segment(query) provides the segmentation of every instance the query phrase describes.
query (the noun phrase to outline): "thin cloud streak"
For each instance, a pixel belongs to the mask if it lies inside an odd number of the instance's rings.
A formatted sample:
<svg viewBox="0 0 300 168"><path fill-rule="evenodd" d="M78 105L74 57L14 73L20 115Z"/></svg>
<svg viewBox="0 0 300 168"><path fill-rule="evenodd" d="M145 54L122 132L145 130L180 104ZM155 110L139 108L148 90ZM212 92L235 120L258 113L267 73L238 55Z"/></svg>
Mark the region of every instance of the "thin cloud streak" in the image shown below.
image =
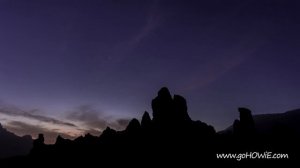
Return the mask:
<svg viewBox="0 0 300 168"><path fill-rule="evenodd" d="M0 107L0 113L11 116L18 117L22 117L30 119L32 119L43 122L50 123L58 125L62 125L72 127L78 127L74 124L69 122L65 122L54 118L42 115L37 114L33 114L37 111L35 110L29 111L23 110L19 108L13 106L3 105L1 106Z"/></svg>

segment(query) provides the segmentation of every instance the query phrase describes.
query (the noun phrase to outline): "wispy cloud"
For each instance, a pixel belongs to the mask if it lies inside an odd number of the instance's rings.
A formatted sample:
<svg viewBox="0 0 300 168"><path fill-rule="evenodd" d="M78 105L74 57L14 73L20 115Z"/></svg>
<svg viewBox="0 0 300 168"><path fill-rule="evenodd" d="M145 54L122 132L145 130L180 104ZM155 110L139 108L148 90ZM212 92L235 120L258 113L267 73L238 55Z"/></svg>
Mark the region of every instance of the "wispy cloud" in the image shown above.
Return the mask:
<svg viewBox="0 0 300 168"><path fill-rule="evenodd" d="M50 123L58 125L62 125L72 127L78 127L74 124L69 122L65 122L54 118L42 115L36 114L35 114L37 110L33 110L27 111L11 105L0 105L0 113L11 116L19 117L18 116L30 119L32 119L43 122Z"/></svg>
<svg viewBox="0 0 300 168"><path fill-rule="evenodd" d="M160 25L163 19L162 15L161 14L158 9L159 7L159 3L158 1L154 1L149 11L148 16L146 19L145 25L143 26L139 32L138 32L127 41L126 42L127 45L124 45L127 49L132 50L137 47L140 42L144 39Z"/></svg>
<svg viewBox="0 0 300 168"><path fill-rule="evenodd" d="M125 128L128 123L129 123L129 119L124 118L120 119L115 119L109 116L103 115L105 114L100 111L95 109L93 106L89 105L82 105L69 112L66 118L69 120L76 122L80 122L87 128L87 132L92 133L92 132L97 133L98 130L100 132L99 133L103 130L108 126L118 130Z"/></svg>
<svg viewBox="0 0 300 168"><path fill-rule="evenodd" d="M8 105L0 102L0 120L4 126L10 131L20 136L30 135L35 138L40 133L44 133L46 143L55 143L56 138L59 134L65 138L72 139L76 137L89 133L94 135L99 136L102 132L107 126L111 127L117 130L123 130L129 122L129 119L123 118L115 118L111 116L107 116L102 113L94 108L90 105L84 105L77 107L70 111L68 111L66 116L58 119L44 115L41 115L39 110L28 110L22 109L13 105Z"/></svg>
<svg viewBox="0 0 300 168"><path fill-rule="evenodd" d="M35 110L29 110L18 107L17 106L1 102L0 103L0 120L4 127L10 131L20 136L30 135L35 139L39 133L43 133L45 136L45 143L54 143L58 134L66 138L72 139L85 133L85 130L81 130L78 126L71 122L67 122L60 119L55 118L45 115L39 110L33 109Z"/></svg>
<svg viewBox="0 0 300 168"><path fill-rule="evenodd" d="M124 39L113 46L111 52L108 57L108 60L113 61L116 66L123 61L127 59L131 56L131 54L140 44L143 41L161 25L164 18L162 14L159 10L159 1L153 1L148 10L149 10L146 17L145 18L144 23L139 30L136 31L131 37Z"/></svg>

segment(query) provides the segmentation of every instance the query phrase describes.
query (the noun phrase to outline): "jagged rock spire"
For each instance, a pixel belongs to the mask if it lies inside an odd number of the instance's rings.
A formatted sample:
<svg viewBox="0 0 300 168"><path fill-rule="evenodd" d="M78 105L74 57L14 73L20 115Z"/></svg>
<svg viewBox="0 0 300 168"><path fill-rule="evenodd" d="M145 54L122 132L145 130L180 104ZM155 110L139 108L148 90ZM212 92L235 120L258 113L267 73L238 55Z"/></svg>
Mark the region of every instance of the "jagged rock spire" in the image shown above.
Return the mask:
<svg viewBox="0 0 300 168"><path fill-rule="evenodd" d="M61 135L57 135L59 136L57 137L55 145L64 145L66 144L71 140L63 138Z"/></svg>
<svg viewBox="0 0 300 168"><path fill-rule="evenodd" d="M131 120L126 128L126 131L131 132L136 132L140 130L141 126L138 120L134 118L134 119Z"/></svg>
<svg viewBox="0 0 300 168"><path fill-rule="evenodd" d="M240 114L240 120L235 120L234 125L233 123L233 128L234 134L239 135L245 136L252 135L254 132L255 134L255 126L253 118L250 110L246 108L240 107L242 108L238 108L238 110Z"/></svg>
<svg viewBox="0 0 300 168"><path fill-rule="evenodd" d="M163 88L159 90L158 95L155 99L152 100L153 120L154 123L160 125L168 125L170 126L179 125L187 121L190 121L190 118L187 112L187 108L186 101L182 96L176 95L175 95L173 99L169 91L166 87L163 87Z"/></svg>
<svg viewBox="0 0 300 168"><path fill-rule="evenodd" d="M172 107L173 101L171 95L169 91L166 87L164 87L158 91L158 96L152 100L153 119L155 123L162 123L169 120L170 116L172 113Z"/></svg>
<svg viewBox="0 0 300 168"><path fill-rule="evenodd" d="M150 127L151 125L151 119L149 113L146 111L145 111L142 117L141 123L141 127L143 128L147 128L146 129Z"/></svg>
<svg viewBox="0 0 300 168"><path fill-rule="evenodd" d="M178 122L182 121L186 122L184 121L189 121L191 120L188 114L187 109L187 104L185 98L179 95L174 95L174 100L173 98L174 106L174 117Z"/></svg>
<svg viewBox="0 0 300 168"><path fill-rule="evenodd" d="M33 142L33 148L31 152L33 154L38 154L44 150L45 143L44 142L44 136L43 134L39 134L37 140L36 138Z"/></svg>
<svg viewBox="0 0 300 168"><path fill-rule="evenodd" d="M44 135L43 134L39 134L37 140L36 138L37 143L44 144Z"/></svg>

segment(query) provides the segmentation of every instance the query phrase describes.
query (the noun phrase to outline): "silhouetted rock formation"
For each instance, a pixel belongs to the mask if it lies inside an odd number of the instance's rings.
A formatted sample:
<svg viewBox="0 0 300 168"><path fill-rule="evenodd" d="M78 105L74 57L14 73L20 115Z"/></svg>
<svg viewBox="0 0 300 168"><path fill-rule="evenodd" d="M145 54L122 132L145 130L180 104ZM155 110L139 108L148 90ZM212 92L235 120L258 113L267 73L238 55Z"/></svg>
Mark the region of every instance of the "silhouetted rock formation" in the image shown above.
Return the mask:
<svg viewBox="0 0 300 168"><path fill-rule="evenodd" d="M240 124L242 131L247 133L251 134L255 131L255 127L253 118L250 110L246 108L240 108L238 109L240 113Z"/></svg>
<svg viewBox="0 0 300 168"><path fill-rule="evenodd" d="M89 151L96 152L97 149L109 155L113 151L126 150L147 154L145 151L158 151L160 150L167 151L171 149L174 150L177 148L172 149L173 144L181 150L187 150L193 148L196 142L199 148L203 150L207 148L207 146L202 144L215 135L215 131L213 127L206 124L200 121L192 121L188 114L186 100L181 96L175 94L173 99L167 88L162 88L158 93L157 97L152 102L153 118L152 120L148 112L145 112L142 117L141 123L136 119L132 119L124 131L116 131L108 127L105 129L100 137L96 137L88 134L83 137L77 137L74 141L70 141L58 136L56 143L53 147L43 143L43 136L41 135L34 142L34 146L31 157L37 156L36 155L48 157L49 154L56 157L62 154L70 153L68 155L75 157L79 156L78 152L80 153ZM144 151L140 151L139 145L142 145ZM83 157L92 157L88 154Z"/></svg>
<svg viewBox="0 0 300 168"><path fill-rule="evenodd" d="M173 120L177 123L181 123L183 124L191 121L191 120L188 114L187 109L187 104L185 98L181 97L183 96L178 95L174 95L173 104L174 107L172 108L174 109Z"/></svg>
<svg viewBox="0 0 300 168"><path fill-rule="evenodd" d="M117 130L116 132L115 130L110 128L111 127L107 127L103 132L100 137L100 138L105 139L110 139L110 138L115 136L117 134Z"/></svg>
<svg viewBox="0 0 300 168"><path fill-rule="evenodd" d="M157 97L152 100L153 118L152 123L152 127L155 129L154 134L162 134L159 136L166 137L173 139L176 137L182 141L186 139L180 139L181 137L190 138L201 141L207 137L214 135L215 131L213 127L206 124L200 121L192 121L189 116L187 110L187 105L186 101L182 96L178 95L174 95L173 99L168 89L164 87L158 93Z"/></svg>
<svg viewBox="0 0 300 168"><path fill-rule="evenodd" d="M131 134L136 134L140 132L141 128L141 126L138 120L134 118L134 119L131 120L126 128L125 132L126 131Z"/></svg>
<svg viewBox="0 0 300 168"><path fill-rule="evenodd" d="M63 146L66 145L72 141L68 139L66 139L64 138L59 135L56 140L55 145Z"/></svg>
<svg viewBox="0 0 300 168"><path fill-rule="evenodd" d="M46 151L47 153L46 148L46 146L44 142L44 136L43 134L39 134L37 140L36 138L33 142L33 147L30 153L33 155L38 156L39 156L45 153Z"/></svg>
<svg viewBox="0 0 300 168"><path fill-rule="evenodd" d="M235 120L233 126L233 131L235 135L244 136L253 136L253 135L255 132L255 126L253 118L250 110L246 108L238 108L238 110L240 114L240 120Z"/></svg>
<svg viewBox="0 0 300 168"><path fill-rule="evenodd" d="M187 112L187 108L186 101L182 96L176 95L175 95L173 99L169 91L166 87L164 87L158 92L158 96L154 99L152 100L153 118L153 123L159 127L170 127L172 128L185 126L188 122L192 121L191 120Z"/></svg>
<svg viewBox="0 0 300 168"><path fill-rule="evenodd" d="M153 122L156 124L162 125L169 124L172 119L173 105L173 101L170 93L168 89L167 88L163 88L158 92L158 96L154 99L152 101L153 118Z"/></svg>
<svg viewBox="0 0 300 168"><path fill-rule="evenodd" d="M216 132L213 126L207 125L206 123L199 121L194 121L193 124L193 129L199 133L201 133L203 135L209 136L213 136Z"/></svg>
<svg viewBox="0 0 300 168"><path fill-rule="evenodd" d="M236 135L240 135L241 133L241 131L240 120L236 119L235 121L234 119L233 128L233 133Z"/></svg>
<svg viewBox="0 0 300 168"><path fill-rule="evenodd" d="M146 111L145 111L142 117L141 124L142 129L147 130L149 130L151 127L151 123L152 123L149 113Z"/></svg>
<svg viewBox="0 0 300 168"><path fill-rule="evenodd" d="M294 136L288 140L281 137L274 138L273 133L269 136L260 135L256 133L255 124L250 110L245 108L239 108L240 119L234 121L233 128L234 133L226 134L217 134L214 128L201 121L194 121L189 117L186 100L182 97L178 95L172 96L167 88L162 88L152 102L153 117L152 120L148 112L144 113L140 122L136 119L131 120L125 130L121 131L117 131L107 127L99 137L93 136L89 134L77 138L73 141L58 137L55 145L45 145L42 134L34 142L34 146L29 157L29 165L38 161L47 163L51 162L76 166L83 163L87 166L94 166L95 161L101 160L101 164L112 166L120 165L132 167L134 163L144 163L137 166L145 164L154 165L168 164L170 166L175 166L179 164L183 164L188 167L194 166L201 167L210 165L205 167L240 167L257 165L269 167L276 166L282 166L289 167L291 161L296 161L300 154L294 151L299 151L299 136ZM216 159L216 153L230 153L249 152L252 151L265 151L289 153L291 158L288 163L286 160L274 162L255 160L248 162L239 162L233 159ZM286 134L290 135L290 131ZM284 129L286 127L279 127Z"/></svg>
<svg viewBox="0 0 300 168"><path fill-rule="evenodd" d="M39 134L37 139L35 140L34 141L34 146L41 146L45 145L44 142L44 135L43 134Z"/></svg>
<svg viewBox="0 0 300 168"><path fill-rule="evenodd" d="M0 123L0 159L9 157L23 155L27 155L32 147L32 143L33 143L31 136L27 135L22 137L20 137L6 130Z"/></svg>

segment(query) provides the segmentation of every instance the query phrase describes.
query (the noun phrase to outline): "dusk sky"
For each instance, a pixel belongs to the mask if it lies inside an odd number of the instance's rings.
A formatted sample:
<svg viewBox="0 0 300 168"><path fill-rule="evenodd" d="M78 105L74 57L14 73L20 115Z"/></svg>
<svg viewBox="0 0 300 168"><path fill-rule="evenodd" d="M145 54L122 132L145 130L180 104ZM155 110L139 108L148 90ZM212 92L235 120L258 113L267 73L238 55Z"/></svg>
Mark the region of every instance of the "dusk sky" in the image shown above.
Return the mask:
<svg viewBox="0 0 300 168"><path fill-rule="evenodd" d="M285 112L300 107L300 2L296 0L210 0L204 1L168 0L43 0L0 0L0 123L9 130L19 135L32 134L35 138L38 132L46 133L47 142L51 143L58 134L71 138L90 132L98 135L108 125L117 129L122 129L132 117L140 118L145 110L151 112L151 101L161 87L167 86L172 93L184 96L187 100L189 113L192 119L203 121L214 126L217 131L228 127L238 115L237 107L247 107L253 110L253 114Z"/></svg>

